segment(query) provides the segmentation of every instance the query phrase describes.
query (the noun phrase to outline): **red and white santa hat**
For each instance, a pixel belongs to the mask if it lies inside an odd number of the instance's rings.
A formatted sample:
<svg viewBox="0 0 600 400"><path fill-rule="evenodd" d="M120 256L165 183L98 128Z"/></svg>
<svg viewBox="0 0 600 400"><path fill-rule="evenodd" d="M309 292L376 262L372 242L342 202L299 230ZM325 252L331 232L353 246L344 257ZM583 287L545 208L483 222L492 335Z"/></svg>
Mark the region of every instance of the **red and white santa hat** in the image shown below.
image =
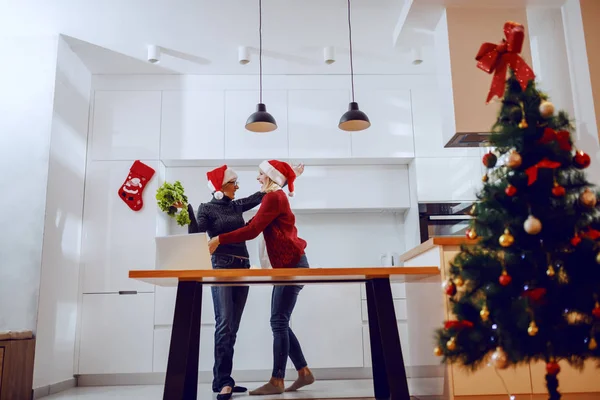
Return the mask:
<svg viewBox="0 0 600 400"><path fill-rule="evenodd" d="M259 166L260 170L264 173L276 183L280 186L283 186L287 181L289 192L289 196L294 196L294 182L296 178L296 174L292 167L288 163L276 160L269 160L271 161L264 160Z"/></svg>
<svg viewBox="0 0 600 400"><path fill-rule="evenodd" d="M207 171L208 186L215 198L219 200L223 198L222 186L226 183L237 178L238 177L234 170L225 165L222 166L217 168L208 172Z"/></svg>

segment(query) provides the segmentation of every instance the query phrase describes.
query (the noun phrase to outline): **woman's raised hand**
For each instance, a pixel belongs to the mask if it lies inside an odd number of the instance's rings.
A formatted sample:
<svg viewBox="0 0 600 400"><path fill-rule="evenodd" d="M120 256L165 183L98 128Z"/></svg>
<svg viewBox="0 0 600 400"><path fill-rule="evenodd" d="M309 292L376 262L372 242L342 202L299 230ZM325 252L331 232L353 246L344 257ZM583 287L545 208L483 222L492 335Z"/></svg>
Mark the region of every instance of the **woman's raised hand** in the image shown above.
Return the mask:
<svg viewBox="0 0 600 400"><path fill-rule="evenodd" d="M296 174L297 177L299 177L304 171L305 166L303 165L305 164L301 163L300 164L293 166L292 167L292 168Z"/></svg>

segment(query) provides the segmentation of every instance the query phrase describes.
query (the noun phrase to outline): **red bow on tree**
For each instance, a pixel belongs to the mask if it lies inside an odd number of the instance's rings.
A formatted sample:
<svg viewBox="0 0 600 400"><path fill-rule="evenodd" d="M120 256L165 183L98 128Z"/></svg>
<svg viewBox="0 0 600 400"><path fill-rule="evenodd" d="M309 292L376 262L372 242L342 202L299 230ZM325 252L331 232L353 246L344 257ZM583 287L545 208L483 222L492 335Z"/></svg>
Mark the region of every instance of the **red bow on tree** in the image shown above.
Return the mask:
<svg viewBox="0 0 600 400"><path fill-rule="evenodd" d="M463 321L454 320L450 321L446 321L443 327L447 330L451 329L460 330L467 328L471 328L475 325L472 322L468 321Z"/></svg>
<svg viewBox="0 0 600 400"><path fill-rule="evenodd" d="M523 297L525 297L529 299L531 303L536 304L543 304L545 295L546 295L547 291L545 288L537 288L535 289L527 290L523 292Z"/></svg>
<svg viewBox="0 0 600 400"><path fill-rule="evenodd" d="M546 158L539 162L535 165L530 167L525 171L528 176L528 186L530 186L537 181L538 173L538 169L543 168L553 169L557 168L561 165L559 162L551 161Z"/></svg>
<svg viewBox="0 0 600 400"><path fill-rule="evenodd" d="M566 151L572 151L572 146L570 140L570 133L567 131L561 131L557 132L551 128L545 128L543 135L541 139L539 139L538 143L543 144L547 144L552 142L557 141L561 150Z"/></svg>
<svg viewBox="0 0 600 400"><path fill-rule="evenodd" d="M592 228L588 227L587 231L583 233L583 237L587 238L594 241L599 239L600 237L600 231L596 230Z"/></svg>
<svg viewBox="0 0 600 400"><path fill-rule="evenodd" d="M476 58L478 62L477 67L490 74L495 72L486 102L489 103L494 96L503 97L505 88L505 83L507 67L512 69L524 92L529 81L535 78L535 74L519 54L521 52L524 40L524 29L523 25L513 22L506 22L504 26L504 33L506 38L500 44L486 43L482 44Z"/></svg>

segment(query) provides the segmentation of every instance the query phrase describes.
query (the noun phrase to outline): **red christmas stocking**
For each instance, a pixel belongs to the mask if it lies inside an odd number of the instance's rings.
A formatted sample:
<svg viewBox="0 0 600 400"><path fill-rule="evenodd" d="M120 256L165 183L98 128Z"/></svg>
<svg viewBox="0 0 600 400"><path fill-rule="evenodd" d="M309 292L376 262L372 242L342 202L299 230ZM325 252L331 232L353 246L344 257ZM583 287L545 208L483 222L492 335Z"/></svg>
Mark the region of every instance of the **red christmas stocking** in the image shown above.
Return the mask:
<svg viewBox="0 0 600 400"><path fill-rule="evenodd" d="M124 183L119 189L119 197L134 211L139 211L143 206L142 194L145 188L155 173L154 169L137 160L136 160L131 167L127 178Z"/></svg>

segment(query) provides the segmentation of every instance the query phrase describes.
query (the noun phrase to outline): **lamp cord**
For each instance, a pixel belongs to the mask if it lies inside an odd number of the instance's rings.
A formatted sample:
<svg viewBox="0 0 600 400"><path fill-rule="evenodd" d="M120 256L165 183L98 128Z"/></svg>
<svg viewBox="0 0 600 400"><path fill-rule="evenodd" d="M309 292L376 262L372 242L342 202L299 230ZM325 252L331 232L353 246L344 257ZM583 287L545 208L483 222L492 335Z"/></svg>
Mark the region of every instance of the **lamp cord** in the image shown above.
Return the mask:
<svg viewBox="0 0 600 400"><path fill-rule="evenodd" d="M352 39L351 16L351 0L348 0L348 16L349 38L349 44L350 64L351 76L352 98L352 102L356 101L355 100L354 89L354 83L353 60L353 52Z"/></svg>
<svg viewBox="0 0 600 400"><path fill-rule="evenodd" d="M259 0L259 98L259 102L262 103L262 48L262 0Z"/></svg>

